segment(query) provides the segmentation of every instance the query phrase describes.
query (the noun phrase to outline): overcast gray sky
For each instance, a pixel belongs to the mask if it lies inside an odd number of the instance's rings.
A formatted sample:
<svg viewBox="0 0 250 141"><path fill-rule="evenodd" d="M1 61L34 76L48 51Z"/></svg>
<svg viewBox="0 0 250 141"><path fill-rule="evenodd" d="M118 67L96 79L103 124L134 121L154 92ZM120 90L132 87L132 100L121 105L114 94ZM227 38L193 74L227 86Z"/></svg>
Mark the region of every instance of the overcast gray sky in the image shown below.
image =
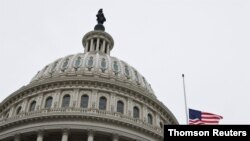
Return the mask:
<svg viewBox="0 0 250 141"><path fill-rule="evenodd" d="M27 85L33 76L46 65L61 57L71 54L83 52L81 41L84 34L92 30L96 22L96 12L102 7L107 21L105 23L106 31L113 36L115 43L111 55L125 61L137 69L149 81L157 96L173 113L181 124L185 124L185 112L182 81L181 73L185 74L188 107L218 114L224 117L220 124L250 124L250 39L250 0L128 0L124 1L110 0L25 0L0 0L0 7L0 101L22 86Z"/></svg>

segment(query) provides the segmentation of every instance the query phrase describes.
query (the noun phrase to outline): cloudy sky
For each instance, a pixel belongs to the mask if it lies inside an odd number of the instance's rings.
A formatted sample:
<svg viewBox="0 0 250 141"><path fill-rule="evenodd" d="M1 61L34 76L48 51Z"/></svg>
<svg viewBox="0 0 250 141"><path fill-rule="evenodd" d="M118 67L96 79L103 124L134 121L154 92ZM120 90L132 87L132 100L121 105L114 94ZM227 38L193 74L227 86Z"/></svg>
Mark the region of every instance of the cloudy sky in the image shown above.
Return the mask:
<svg viewBox="0 0 250 141"><path fill-rule="evenodd" d="M0 0L0 7L0 101L22 86L27 85L33 76L46 65L61 57L71 54L83 52L81 41L84 34L92 30L96 22L96 14L99 8L103 8L107 21L105 25L106 31L113 36L115 43L111 55L120 58L135 67L151 84L159 100L163 102L173 113L181 124L185 124L185 110L182 80L181 73L185 74L187 98L188 107L218 114L224 117L220 124L250 124L250 11L250 0L244 0L128 0L124 1L110 0L40 0Z"/></svg>

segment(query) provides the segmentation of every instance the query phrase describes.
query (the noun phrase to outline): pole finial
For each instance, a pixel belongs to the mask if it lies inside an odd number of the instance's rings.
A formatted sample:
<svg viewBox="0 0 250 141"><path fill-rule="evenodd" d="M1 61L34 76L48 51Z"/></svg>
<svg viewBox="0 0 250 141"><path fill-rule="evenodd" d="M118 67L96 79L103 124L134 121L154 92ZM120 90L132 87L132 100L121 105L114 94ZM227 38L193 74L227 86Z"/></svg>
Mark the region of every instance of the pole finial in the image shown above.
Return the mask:
<svg viewBox="0 0 250 141"><path fill-rule="evenodd" d="M182 77L184 77L184 74L182 74Z"/></svg>

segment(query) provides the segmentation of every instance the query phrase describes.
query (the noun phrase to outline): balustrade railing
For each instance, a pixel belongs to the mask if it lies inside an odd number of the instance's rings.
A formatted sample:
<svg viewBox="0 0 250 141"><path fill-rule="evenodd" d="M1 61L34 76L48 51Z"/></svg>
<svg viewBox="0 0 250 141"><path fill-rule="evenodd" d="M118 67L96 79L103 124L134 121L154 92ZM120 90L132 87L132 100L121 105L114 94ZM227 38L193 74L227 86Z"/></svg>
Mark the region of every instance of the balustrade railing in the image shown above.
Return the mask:
<svg viewBox="0 0 250 141"><path fill-rule="evenodd" d="M148 130L150 130L153 132L157 132L158 134L162 134L164 130L159 127L151 125L147 123L140 119L131 117L123 114L122 113L114 112L103 110L96 109L90 108L77 108L69 107L67 108L52 108L42 109L30 112L20 112L20 114L16 115L11 117L5 118L0 119L0 127L9 123L10 123L26 119L32 118L45 116L62 115L78 115L95 116L105 118L112 118L116 120L118 120L122 122L127 122L136 126L139 126Z"/></svg>

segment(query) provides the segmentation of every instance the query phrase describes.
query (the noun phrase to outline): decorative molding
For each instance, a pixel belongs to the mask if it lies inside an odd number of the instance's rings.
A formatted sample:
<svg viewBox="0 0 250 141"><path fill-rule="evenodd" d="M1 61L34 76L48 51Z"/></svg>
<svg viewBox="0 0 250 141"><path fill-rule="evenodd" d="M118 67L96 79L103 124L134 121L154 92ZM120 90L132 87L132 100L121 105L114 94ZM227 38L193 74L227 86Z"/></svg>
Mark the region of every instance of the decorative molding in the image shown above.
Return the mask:
<svg viewBox="0 0 250 141"><path fill-rule="evenodd" d="M139 119L135 119L121 114L119 113L114 113L106 111L104 111L96 109L90 109L76 108L71 107L67 108L45 109L38 111L21 114L17 116L7 119L1 120L0 123L0 129L2 130L8 128L15 127L18 125L20 126L24 124L35 122L44 122L45 119L49 121L53 119L54 120L70 120L68 121L75 120L80 120L85 119L92 120L96 121L97 120L101 121L105 123L111 123L120 125L135 129L140 129L140 130L153 135L163 136L163 130L161 129L157 126L153 126L146 123Z"/></svg>
<svg viewBox="0 0 250 141"><path fill-rule="evenodd" d="M61 95L62 92L66 90L67 91L71 91L71 93L74 89L78 89L81 91L89 91L91 90L103 92L106 94L114 93L117 97L121 97L130 98L133 100L137 100L134 94L140 95L143 97L141 101L138 101L140 105L142 104L151 109L154 113L159 115L164 121L169 121L169 124L178 124L177 120L174 117L170 111L160 102L156 99L153 99L149 97L143 93L138 91L132 91L134 90L130 88L132 87L127 88L123 86L118 85L118 83L114 84L106 82L99 81L99 79L97 83L91 83L95 81L93 81L78 79L79 80L74 80L63 78L62 80L56 79L58 80L44 82L42 83L38 83L37 85L33 84L28 85L28 86L18 93L13 93L16 95L7 101L2 102L0 106L0 109L2 109L1 114L8 112L7 110L14 106L15 106L15 100L19 100L17 101L20 102L27 100L27 98L30 98L35 99L35 97L41 94L51 93L55 94L55 97L59 94ZM96 108L96 101L94 98L92 104L92 109ZM102 85L103 87L104 88L97 87L93 89L92 85ZM58 103L55 98L54 104L54 105L53 109L57 107ZM123 112L129 116L129 110L131 113L131 109L128 109L124 108L128 111ZM70 88L64 87L68 84L65 83L71 84ZM147 104L148 103L153 103L153 107ZM29 105L27 105L26 110L28 110ZM80 84L86 84L84 85L78 85ZM40 107L41 110L44 107ZM57 91L61 92L60 93L56 92Z"/></svg>
<svg viewBox="0 0 250 141"><path fill-rule="evenodd" d="M45 129L44 130L44 134L45 132L48 136L50 132L63 132L63 129L73 129L75 130L70 130L71 133L75 133L73 132L79 133L88 134L88 130L93 130L94 132L94 136L99 135L97 134L101 135L105 134L110 136L112 139L113 134L118 134L121 140L124 136L126 139L127 140L131 140L136 138L141 140L142 141L162 141L163 138L164 137L155 135L153 136L145 132L146 133L142 133L140 129L139 131L138 128L136 131L130 130L133 132L128 132L128 129L126 128L121 128L117 129L116 127L112 128L108 128L103 126L101 127L88 125L78 124L68 124L67 121L59 125L55 126L57 124L53 123L44 124L38 125L40 124L35 123L33 128L29 128L28 126L22 126L17 128L13 128L13 130L8 130L8 131L3 133L3 135L0 131L0 140L6 139L7 138L9 139L15 137L15 134L12 133L17 132L18 132L20 136L18 137L26 136L24 135L31 134L36 135L36 132L33 131L37 131Z"/></svg>

